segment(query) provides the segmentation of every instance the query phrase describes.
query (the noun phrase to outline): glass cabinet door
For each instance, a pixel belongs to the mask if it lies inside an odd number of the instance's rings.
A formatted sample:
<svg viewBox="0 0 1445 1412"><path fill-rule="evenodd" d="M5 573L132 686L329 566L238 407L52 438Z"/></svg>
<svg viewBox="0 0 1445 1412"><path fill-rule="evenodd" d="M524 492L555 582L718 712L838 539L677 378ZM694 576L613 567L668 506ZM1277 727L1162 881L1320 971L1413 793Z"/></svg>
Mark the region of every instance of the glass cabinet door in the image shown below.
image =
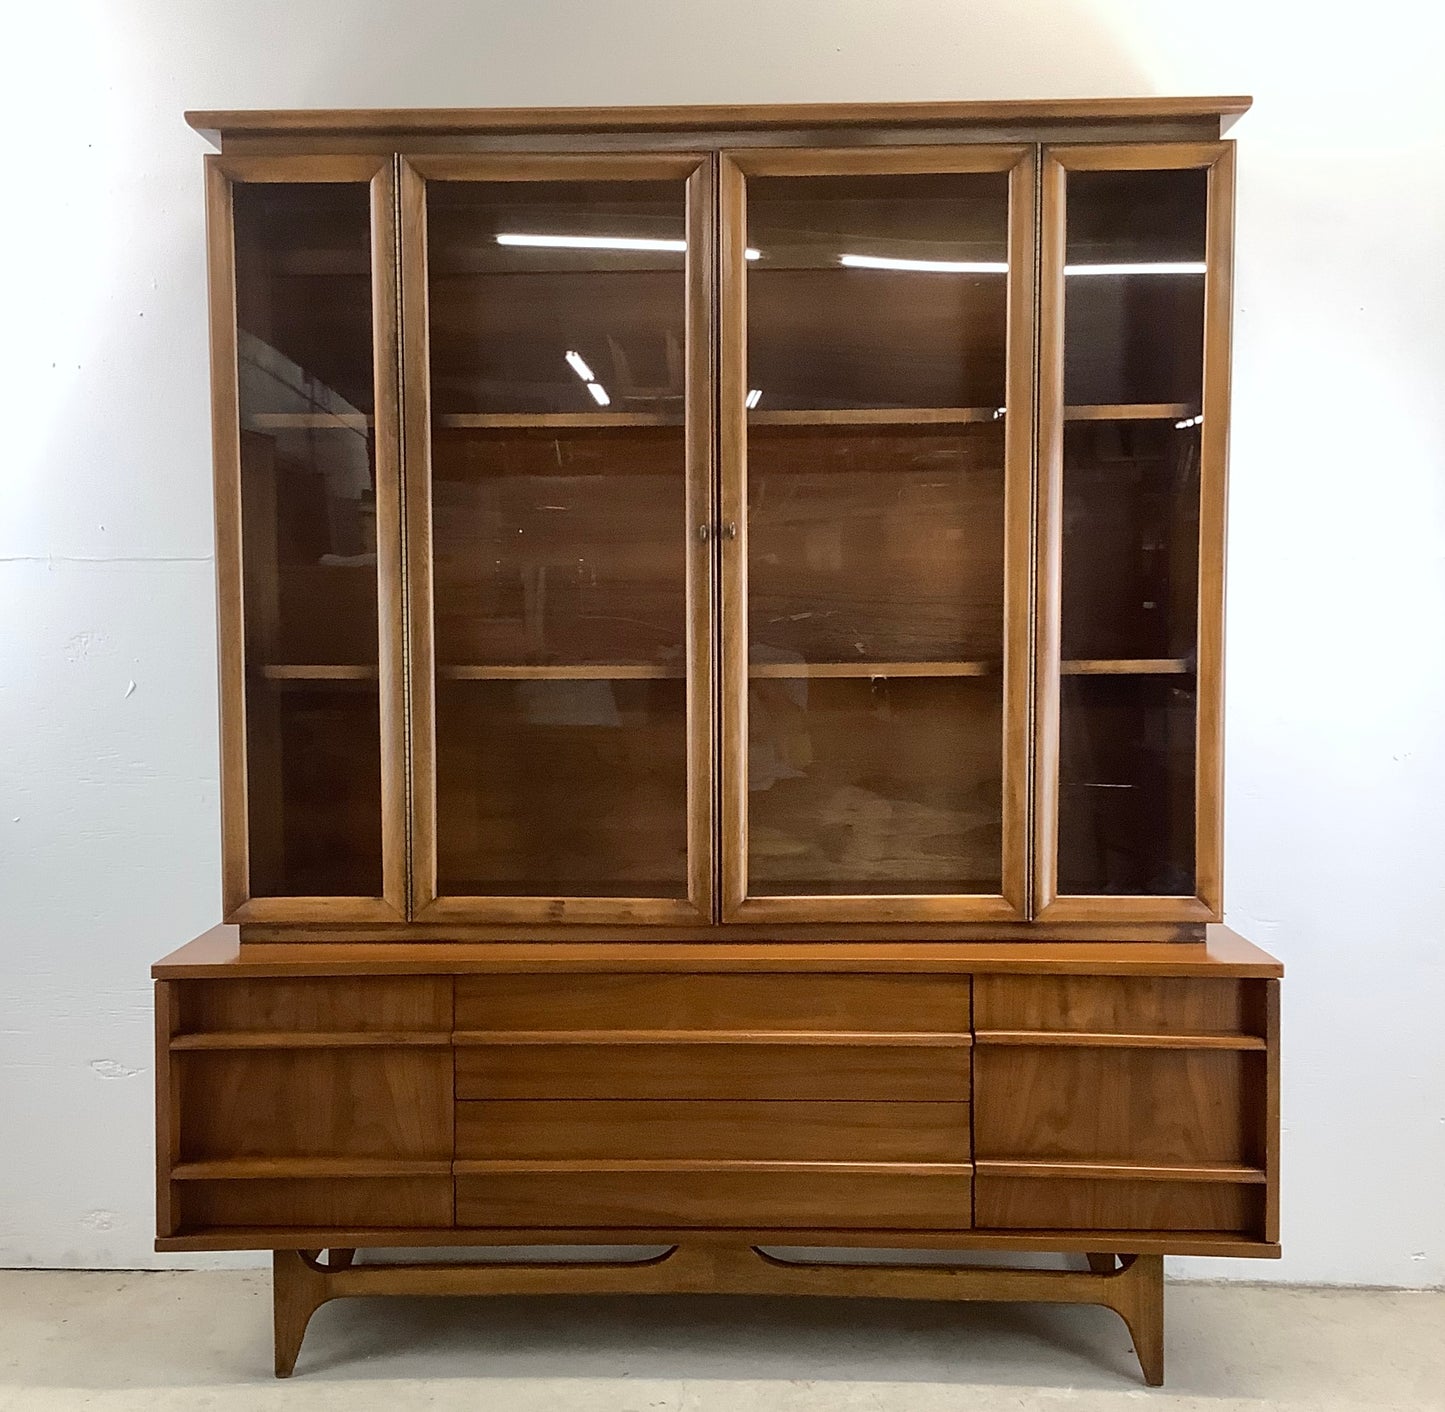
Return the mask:
<svg viewBox="0 0 1445 1412"><path fill-rule="evenodd" d="M1047 150L1043 177L1040 414L1040 515L1036 866L1035 905L1042 920L1199 921L1219 917L1223 522L1227 443L1232 147L1211 145L1061 148Z"/></svg>
<svg viewBox="0 0 1445 1412"><path fill-rule="evenodd" d="M400 920L406 913L404 724L392 177L389 159L379 158L212 158L208 181L221 680L225 911L231 922Z"/></svg>
<svg viewBox="0 0 1445 1412"><path fill-rule="evenodd" d="M1025 917L1034 240L1032 148L935 149L737 152L723 158L721 182L721 403L724 692L723 885L726 920L927 922Z"/></svg>
<svg viewBox="0 0 1445 1412"><path fill-rule="evenodd" d="M595 156L409 158L402 166L404 363L408 405L406 457L413 707L413 888L416 919L485 922L707 922L713 911L710 554L712 430L708 325L711 279L712 167L698 155Z"/></svg>

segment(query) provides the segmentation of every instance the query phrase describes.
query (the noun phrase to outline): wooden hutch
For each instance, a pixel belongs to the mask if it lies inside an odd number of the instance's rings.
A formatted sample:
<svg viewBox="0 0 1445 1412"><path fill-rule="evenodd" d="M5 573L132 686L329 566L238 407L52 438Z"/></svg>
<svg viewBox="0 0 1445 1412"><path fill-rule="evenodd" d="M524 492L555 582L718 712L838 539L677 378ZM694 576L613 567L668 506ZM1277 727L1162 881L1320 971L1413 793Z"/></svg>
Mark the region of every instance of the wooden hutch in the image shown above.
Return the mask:
<svg viewBox="0 0 1445 1412"><path fill-rule="evenodd" d="M221 149L207 161L226 923L157 964L159 1250L273 1249L278 1375L292 1371L310 1313L327 1298L368 1293L746 1291L1105 1303L1125 1317L1148 1382L1163 1378L1162 1255L1278 1255L1279 964L1220 923L1223 553L1229 401L1233 148L1220 134L1246 98L809 107L195 113L188 119ZM362 1247L661 1246L633 1261L366 1264ZM820 1261L818 1247L1059 1252L1063 1269Z"/></svg>

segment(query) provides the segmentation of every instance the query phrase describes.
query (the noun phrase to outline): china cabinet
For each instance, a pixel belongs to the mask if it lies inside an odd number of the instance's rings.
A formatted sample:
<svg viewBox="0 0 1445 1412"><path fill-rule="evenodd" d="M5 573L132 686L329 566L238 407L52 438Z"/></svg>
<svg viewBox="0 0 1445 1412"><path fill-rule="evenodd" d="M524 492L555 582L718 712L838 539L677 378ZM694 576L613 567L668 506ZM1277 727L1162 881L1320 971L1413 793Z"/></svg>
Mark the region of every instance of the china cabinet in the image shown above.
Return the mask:
<svg viewBox="0 0 1445 1412"><path fill-rule="evenodd" d="M1278 1255L1279 964L1221 923L1222 620L1234 161L1223 130L1248 99L845 106L190 114L220 150L206 159L219 597L224 924L156 965L159 1250L273 1249L278 1374L291 1372L311 1310L333 1296L389 1293L750 1291L1105 1303L1125 1317L1148 1382L1163 1378L1162 1255ZM358 1248L637 1246L636 1259L387 1264L353 1260ZM958 1265L824 1262L817 1248L957 1249ZM1086 1268L971 1268L977 1250L1055 1253Z"/></svg>

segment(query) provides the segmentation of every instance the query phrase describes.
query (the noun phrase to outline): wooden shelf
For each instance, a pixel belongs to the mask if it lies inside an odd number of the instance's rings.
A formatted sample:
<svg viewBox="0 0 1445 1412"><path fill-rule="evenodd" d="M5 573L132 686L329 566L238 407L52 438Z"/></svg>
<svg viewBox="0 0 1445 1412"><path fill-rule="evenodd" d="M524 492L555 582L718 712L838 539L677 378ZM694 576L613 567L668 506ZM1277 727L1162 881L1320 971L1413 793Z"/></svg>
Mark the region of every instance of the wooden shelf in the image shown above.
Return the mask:
<svg viewBox="0 0 1445 1412"><path fill-rule="evenodd" d="M1156 1049L1262 1051L1266 1049L1266 1040L1257 1036L1226 1032L1183 1034L1003 1030L978 1030L976 1037L979 1045L1045 1047L1130 1048L1151 1048Z"/></svg>
<svg viewBox="0 0 1445 1412"><path fill-rule="evenodd" d="M241 1050L362 1048L404 1046L445 1046L451 1043L449 1031L334 1031L215 1031L198 1033L181 1033L171 1037L170 1048L174 1051L228 1051Z"/></svg>
<svg viewBox="0 0 1445 1412"><path fill-rule="evenodd" d="M721 1172L793 1172L803 1174L840 1173L887 1176L908 1175L972 1175L973 1163L943 1162L893 1162L799 1161L744 1159L639 1159L458 1159L451 1165L456 1175L634 1173L698 1173L704 1175Z"/></svg>
<svg viewBox="0 0 1445 1412"><path fill-rule="evenodd" d="M1119 676L1191 675L1196 671L1193 658L1142 659L1076 659L1063 661L1060 666L1061 676Z"/></svg>
<svg viewBox="0 0 1445 1412"><path fill-rule="evenodd" d="M958 407L950 408L927 407L923 408L869 408L753 410L747 413L749 426L836 425L955 425L990 422L1003 419L999 407Z"/></svg>
<svg viewBox="0 0 1445 1412"><path fill-rule="evenodd" d="M1197 415L1200 407L1195 403L1152 403L1148 404L1091 404L1069 405L1064 408L1064 421L1163 420L1179 420Z"/></svg>
<svg viewBox="0 0 1445 1412"><path fill-rule="evenodd" d="M455 681L520 680L681 680L685 674L682 670L659 664L621 664L529 665L524 664L470 665L438 665L438 679Z"/></svg>
<svg viewBox="0 0 1445 1412"><path fill-rule="evenodd" d="M365 682L376 681L379 675L377 666L358 664L281 664L267 663L253 669L266 681L278 683L351 682Z"/></svg>
<svg viewBox="0 0 1445 1412"><path fill-rule="evenodd" d="M300 413L256 413L244 418L243 425L247 430L274 431L312 429L336 429L365 432L373 426L375 420L369 415L320 412Z"/></svg>
<svg viewBox="0 0 1445 1412"><path fill-rule="evenodd" d="M331 1158L256 1157L207 1160L181 1163L171 1169L171 1180L178 1181L242 1180L329 1178L374 1178L437 1175L451 1175L452 1161L445 1159L404 1159L351 1157Z"/></svg>
<svg viewBox="0 0 1445 1412"><path fill-rule="evenodd" d="M748 676L752 679L838 678L861 679L913 677L920 678L982 677L991 675L998 670L998 663L983 661L926 662L870 662L772 663L754 663L749 665Z"/></svg>
<svg viewBox="0 0 1445 1412"><path fill-rule="evenodd" d="M434 417L434 425L443 429L467 430L506 429L596 429L638 427L683 426L683 412L639 412L598 410L594 412L441 414Z"/></svg>

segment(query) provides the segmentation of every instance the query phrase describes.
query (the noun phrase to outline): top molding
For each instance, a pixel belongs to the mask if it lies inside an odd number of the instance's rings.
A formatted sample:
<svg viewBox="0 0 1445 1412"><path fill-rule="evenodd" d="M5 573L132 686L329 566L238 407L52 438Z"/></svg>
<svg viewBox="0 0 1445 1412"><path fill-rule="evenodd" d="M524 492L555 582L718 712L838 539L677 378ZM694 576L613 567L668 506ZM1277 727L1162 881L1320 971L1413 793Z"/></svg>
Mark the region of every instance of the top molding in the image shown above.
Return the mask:
<svg viewBox="0 0 1445 1412"><path fill-rule="evenodd" d="M188 111L186 122L218 147L228 138L277 138L313 135L373 137L385 134L459 136L553 133L805 130L849 126L924 127L975 124L1081 123L1231 119L1249 110L1253 99L1241 96L1026 100L869 104L737 105L456 109L356 109Z"/></svg>

